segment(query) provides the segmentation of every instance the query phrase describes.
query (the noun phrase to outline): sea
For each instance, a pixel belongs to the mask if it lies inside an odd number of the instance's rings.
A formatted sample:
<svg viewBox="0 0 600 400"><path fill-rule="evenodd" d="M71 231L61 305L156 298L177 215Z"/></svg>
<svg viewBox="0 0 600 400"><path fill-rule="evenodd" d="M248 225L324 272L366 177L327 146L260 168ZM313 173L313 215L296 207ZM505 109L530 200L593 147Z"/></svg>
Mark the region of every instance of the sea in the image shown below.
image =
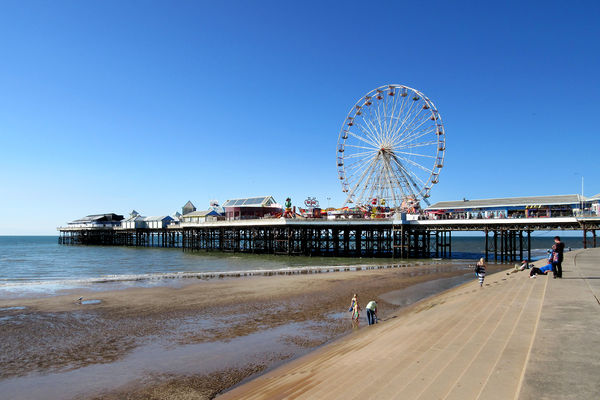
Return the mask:
<svg viewBox="0 0 600 400"><path fill-rule="evenodd" d="M208 279L286 271L297 272L303 269L325 271L401 263L415 264L421 263L460 262L478 259L484 253L484 238L452 236L452 259L405 260L389 259L284 256L185 252L180 249L148 248L112 246L79 246L59 245L56 236L0 236L0 299L53 296L67 293L75 289L98 290L112 290L121 288L157 286L163 285L174 286L184 285L188 278ZM551 236L532 237L532 260L544 258L553 242ZM567 248L580 247L581 239L574 237L562 238Z"/></svg>

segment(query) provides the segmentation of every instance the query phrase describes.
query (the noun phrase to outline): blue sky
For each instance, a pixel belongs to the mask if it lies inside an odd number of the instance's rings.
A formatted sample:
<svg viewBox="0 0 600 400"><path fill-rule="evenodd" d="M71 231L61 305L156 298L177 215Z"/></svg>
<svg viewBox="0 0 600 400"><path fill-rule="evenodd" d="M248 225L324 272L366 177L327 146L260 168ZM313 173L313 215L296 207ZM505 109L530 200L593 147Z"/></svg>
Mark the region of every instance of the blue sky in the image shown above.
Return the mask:
<svg viewBox="0 0 600 400"><path fill-rule="evenodd" d="M281 202L289 195L298 204L307 196L316 196L323 204L342 205L344 198L338 181L334 157L339 129L351 105L369 90L388 83L404 84L420 90L435 102L444 120L447 137L446 163L430 200L580 193L583 173L586 196L600 192L597 170L598 112L600 93L600 7L598 2L377 2L315 2L85 1L4 1L0 3L0 169L0 234L54 234L57 225L90 213L139 211L148 216L174 213L189 199L203 209L209 200L271 194Z"/></svg>

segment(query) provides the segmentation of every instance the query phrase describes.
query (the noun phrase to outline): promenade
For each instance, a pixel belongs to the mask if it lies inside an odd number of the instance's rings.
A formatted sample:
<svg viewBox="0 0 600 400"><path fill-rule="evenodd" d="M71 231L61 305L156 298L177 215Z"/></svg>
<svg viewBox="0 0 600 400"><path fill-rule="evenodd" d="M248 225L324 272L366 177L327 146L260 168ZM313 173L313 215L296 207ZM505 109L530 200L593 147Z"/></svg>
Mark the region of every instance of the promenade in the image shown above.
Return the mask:
<svg viewBox="0 0 600 400"><path fill-rule="evenodd" d="M219 399L278 399L291 398L326 399L596 399L600 390L600 359L597 355L600 348L600 249L566 253L562 280L544 276L531 280L527 271L507 275L505 271L487 277L483 289L475 281L421 302L374 326L369 327L278 368L222 395Z"/></svg>

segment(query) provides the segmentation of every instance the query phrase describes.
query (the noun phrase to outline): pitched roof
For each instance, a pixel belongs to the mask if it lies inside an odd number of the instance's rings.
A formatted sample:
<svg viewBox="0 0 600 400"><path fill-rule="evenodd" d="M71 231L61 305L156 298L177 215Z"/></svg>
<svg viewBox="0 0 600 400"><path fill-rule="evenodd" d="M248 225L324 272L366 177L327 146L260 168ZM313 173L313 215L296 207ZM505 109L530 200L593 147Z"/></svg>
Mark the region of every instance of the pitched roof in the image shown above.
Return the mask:
<svg viewBox="0 0 600 400"><path fill-rule="evenodd" d="M146 222L159 221L168 220L172 220L174 219L170 216L151 216L149 217L144 217L144 221Z"/></svg>
<svg viewBox="0 0 600 400"><path fill-rule="evenodd" d="M234 199L228 200L221 206L224 207L267 207L271 206L276 203L276 202L272 196L263 196L261 197L257 197Z"/></svg>
<svg viewBox="0 0 600 400"><path fill-rule="evenodd" d="M214 210L205 210L201 211L195 211L184 215L185 218L190 217L204 217L210 215L219 216L220 214Z"/></svg>
<svg viewBox="0 0 600 400"><path fill-rule="evenodd" d="M485 199L470 200L444 201L436 203L426 208L427 210L444 209L457 209L476 208L493 207L516 206L541 205L561 205L576 204L581 201L581 195L553 195L551 196L542 196L520 197L507 198Z"/></svg>
<svg viewBox="0 0 600 400"><path fill-rule="evenodd" d="M70 224L77 224L94 222L98 221L113 222L117 222L123 220L123 217L124 216L112 213L106 214L100 214L88 215L84 217L70 222Z"/></svg>

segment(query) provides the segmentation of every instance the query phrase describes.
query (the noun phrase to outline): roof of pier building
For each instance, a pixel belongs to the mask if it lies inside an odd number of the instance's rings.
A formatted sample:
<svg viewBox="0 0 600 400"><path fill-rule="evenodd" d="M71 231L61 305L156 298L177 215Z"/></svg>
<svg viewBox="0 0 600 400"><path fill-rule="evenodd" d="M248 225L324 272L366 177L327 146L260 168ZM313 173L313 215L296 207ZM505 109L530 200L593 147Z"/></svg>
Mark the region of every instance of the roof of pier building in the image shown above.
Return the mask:
<svg viewBox="0 0 600 400"><path fill-rule="evenodd" d="M123 220L124 216L113 213L106 214L99 214L89 215L79 219L69 222L69 224L81 224L97 222L117 222Z"/></svg>
<svg viewBox="0 0 600 400"><path fill-rule="evenodd" d="M261 197L257 197L234 199L228 200L223 204L222 208L235 207L278 207L275 200L272 196L265 196Z"/></svg>
<svg viewBox="0 0 600 400"><path fill-rule="evenodd" d="M195 217L216 216L221 216L221 214L216 211L212 209L210 210L206 210L196 211L189 213L184 216L186 218L191 217Z"/></svg>
<svg viewBox="0 0 600 400"><path fill-rule="evenodd" d="M170 216L151 216L149 217L145 217L142 219L146 222L161 221L168 220L172 220L174 219Z"/></svg>
<svg viewBox="0 0 600 400"><path fill-rule="evenodd" d="M191 201L188 201L182 208L182 213L183 215L196 211L196 207L194 205Z"/></svg>
<svg viewBox="0 0 600 400"><path fill-rule="evenodd" d="M444 201L436 203L426 208L426 210L455 209L491 208L503 207L534 206L563 205L576 205L582 201L588 201L588 199L577 194L573 195L562 195L540 196L523 197L503 198L470 200L466 199L455 201Z"/></svg>

